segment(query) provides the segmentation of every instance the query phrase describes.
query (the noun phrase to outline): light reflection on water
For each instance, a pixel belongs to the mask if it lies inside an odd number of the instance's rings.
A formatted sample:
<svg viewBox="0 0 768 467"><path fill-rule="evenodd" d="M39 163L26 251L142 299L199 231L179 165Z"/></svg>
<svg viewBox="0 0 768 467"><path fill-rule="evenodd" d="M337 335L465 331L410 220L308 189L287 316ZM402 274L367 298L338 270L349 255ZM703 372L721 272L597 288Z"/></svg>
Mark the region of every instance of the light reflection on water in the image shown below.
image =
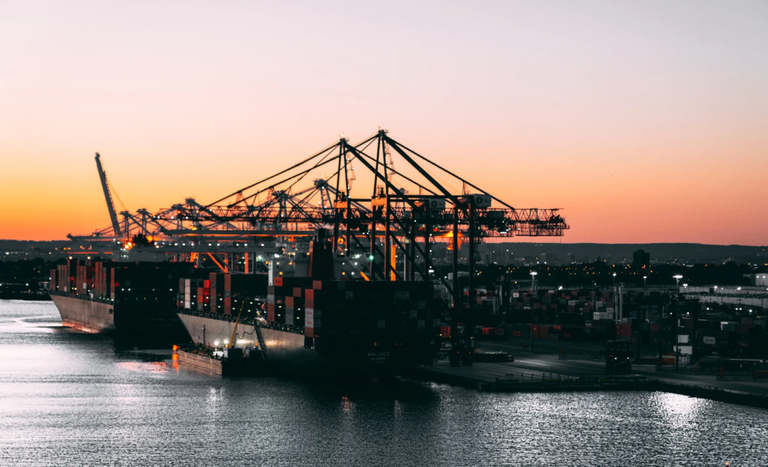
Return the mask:
<svg viewBox="0 0 768 467"><path fill-rule="evenodd" d="M670 393L654 393L651 401L657 408L663 418L664 422L675 428L681 428L695 421L698 416L706 413L708 406L713 402L708 400Z"/></svg>
<svg viewBox="0 0 768 467"><path fill-rule="evenodd" d="M0 465L505 465L546 465L569 466L598 465L725 465L765 465L768 458L765 421L768 411L664 393L628 392L614 393L489 394L434 384L353 388L274 379L215 379L178 369L167 350L163 355L115 345L112 339L48 327L58 315L51 304L0 302L0 451Z"/></svg>

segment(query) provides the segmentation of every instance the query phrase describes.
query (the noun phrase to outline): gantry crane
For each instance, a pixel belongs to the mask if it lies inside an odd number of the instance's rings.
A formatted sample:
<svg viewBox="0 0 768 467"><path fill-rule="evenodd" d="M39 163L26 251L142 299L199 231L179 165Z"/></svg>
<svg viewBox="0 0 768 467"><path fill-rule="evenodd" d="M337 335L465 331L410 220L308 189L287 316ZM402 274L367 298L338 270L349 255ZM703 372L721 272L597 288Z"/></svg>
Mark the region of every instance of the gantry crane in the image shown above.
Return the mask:
<svg viewBox="0 0 768 467"><path fill-rule="evenodd" d="M433 263L429 253L432 242L446 242L453 253L454 284L449 284L440 278L452 294L455 307L462 301L457 281L459 245L469 245L468 259L472 270L476 243L488 237L539 236L561 236L568 227L557 209L518 209L391 138L386 130L380 130L360 143L352 144L344 137L321 151L285 169L207 205L203 205L190 198L167 209L152 213L142 208L135 214L123 211L124 229L117 220L106 177L97 154L97 163L112 221L112 229L104 229L96 233L98 238L116 240L138 234L169 240L161 246L171 245L167 253L177 255L181 246L194 245L196 255L212 254L204 250L206 246L220 247L223 241L242 247L271 242L275 245L311 236L321 229L331 231L335 251L340 258L357 254L367 258L364 277L370 280L429 280ZM393 155L405 162L401 170L395 170ZM242 248L229 253L244 255L247 263L248 252ZM461 192L453 190L450 179L462 187ZM471 296L474 288L471 273L469 287ZM356 174L353 163L363 170ZM404 270L398 270L396 256ZM372 186L364 184L370 178ZM238 260L232 256L230 264Z"/></svg>

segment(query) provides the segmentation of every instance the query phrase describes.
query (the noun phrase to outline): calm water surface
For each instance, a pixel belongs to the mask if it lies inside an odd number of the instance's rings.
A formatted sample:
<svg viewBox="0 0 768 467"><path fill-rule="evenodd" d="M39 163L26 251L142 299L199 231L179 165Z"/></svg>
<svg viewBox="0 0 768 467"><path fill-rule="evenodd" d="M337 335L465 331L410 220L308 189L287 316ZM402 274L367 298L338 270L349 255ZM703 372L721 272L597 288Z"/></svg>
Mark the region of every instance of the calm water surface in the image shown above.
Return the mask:
<svg viewBox="0 0 768 467"><path fill-rule="evenodd" d="M108 337L79 333L61 327L58 313L51 302L0 301L0 465L85 466L110 465L197 465L206 466L251 465L437 465L670 466L674 465L725 466L768 465L768 411L664 393L629 392L613 393L491 394L432 384L356 388L340 387L331 383L311 384L272 378L243 380L211 378L179 369L168 351L142 350L123 346Z"/></svg>

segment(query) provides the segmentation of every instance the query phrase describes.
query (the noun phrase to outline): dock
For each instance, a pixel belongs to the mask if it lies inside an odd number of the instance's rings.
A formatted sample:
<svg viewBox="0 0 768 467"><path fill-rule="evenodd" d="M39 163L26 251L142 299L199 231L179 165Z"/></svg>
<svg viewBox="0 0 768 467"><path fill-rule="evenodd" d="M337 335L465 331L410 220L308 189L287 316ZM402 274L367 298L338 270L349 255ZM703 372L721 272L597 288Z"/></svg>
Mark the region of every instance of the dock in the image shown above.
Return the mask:
<svg viewBox="0 0 768 467"><path fill-rule="evenodd" d="M660 372L654 365L635 365L630 375L605 375L602 361L595 359L566 360L554 355L530 355L517 358L515 362L495 363L475 363L471 366L452 367L447 361L438 361L433 365L407 369L400 374L407 379L453 385L486 392L625 391L660 391L768 409L768 382L761 380L725 380L712 374L695 373L689 370L675 372L674 368L665 368Z"/></svg>

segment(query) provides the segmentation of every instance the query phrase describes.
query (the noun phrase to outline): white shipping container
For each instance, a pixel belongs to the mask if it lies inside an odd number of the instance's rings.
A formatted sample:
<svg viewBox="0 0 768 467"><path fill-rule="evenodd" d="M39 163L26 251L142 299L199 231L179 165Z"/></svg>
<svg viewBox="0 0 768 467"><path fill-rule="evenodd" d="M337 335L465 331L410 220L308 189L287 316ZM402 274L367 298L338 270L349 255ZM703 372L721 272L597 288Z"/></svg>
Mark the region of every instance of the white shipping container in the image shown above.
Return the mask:
<svg viewBox="0 0 768 467"><path fill-rule="evenodd" d="M314 328L315 324L314 315L315 317L315 310L312 308L306 308L305 311L305 327L308 328Z"/></svg>

